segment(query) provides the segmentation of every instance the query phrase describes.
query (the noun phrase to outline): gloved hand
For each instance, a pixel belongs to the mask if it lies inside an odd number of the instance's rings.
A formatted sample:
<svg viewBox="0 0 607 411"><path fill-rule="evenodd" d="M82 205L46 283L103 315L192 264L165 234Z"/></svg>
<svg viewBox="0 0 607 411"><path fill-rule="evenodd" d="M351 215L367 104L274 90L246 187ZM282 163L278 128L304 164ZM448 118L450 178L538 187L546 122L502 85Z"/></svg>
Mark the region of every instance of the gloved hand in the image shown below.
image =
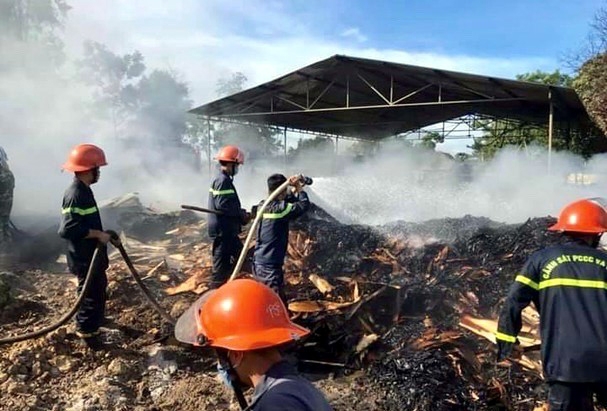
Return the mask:
<svg viewBox="0 0 607 411"><path fill-rule="evenodd" d="M498 340L497 343L497 362L500 362L510 357L515 347L515 343L512 343Z"/></svg>

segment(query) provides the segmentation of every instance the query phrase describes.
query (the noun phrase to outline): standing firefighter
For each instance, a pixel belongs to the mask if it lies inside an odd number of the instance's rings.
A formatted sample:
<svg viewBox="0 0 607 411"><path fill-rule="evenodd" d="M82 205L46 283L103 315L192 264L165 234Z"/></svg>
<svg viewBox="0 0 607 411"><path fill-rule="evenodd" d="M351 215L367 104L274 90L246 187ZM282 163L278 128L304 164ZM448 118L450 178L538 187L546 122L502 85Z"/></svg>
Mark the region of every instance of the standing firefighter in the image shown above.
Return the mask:
<svg viewBox="0 0 607 411"><path fill-rule="evenodd" d="M239 166L244 164L244 154L237 146L224 146L216 157L220 164L220 171L218 175L213 181L209 190L208 205L209 210L217 211L221 214L208 214L208 236L213 239L212 251L213 263L213 270L211 288L217 288L228 279L234 267L243 246L239 236L242 226L250 220L250 215L241 206L239 198L233 183L233 178L238 172Z"/></svg>
<svg viewBox="0 0 607 411"><path fill-rule="evenodd" d="M288 246L289 230L289 221L302 215L309 207L308 195L302 190L303 182L301 176L293 176L289 178L289 185L295 189L295 193L288 195L286 191L280 194L275 200L268 204L262 216L262 221L258 229L256 245L254 253L254 275L257 280L272 288L281 298L286 306L287 300L283 290L284 280L283 265ZM281 174L273 174L267 179L268 189L270 194L288 180Z"/></svg>
<svg viewBox="0 0 607 411"><path fill-rule="evenodd" d="M102 342L98 331L104 320L107 281L106 272L108 265L107 249L105 245L110 239L110 235L103 231L99 211L90 185L95 184L99 179L101 166L108 165L103 150L92 144L82 144L77 146L70 152L67 162L63 165L63 169L75 173L75 178L64 194L62 208L62 218L58 235L67 240L68 246L67 258L70 271L78 277L78 292L81 291L95 250L99 241L104 245L98 254L98 261L94 268L92 282L76 317L77 325L77 334L92 349L102 349Z"/></svg>
<svg viewBox="0 0 607 411"><path fill-rule="evenodd" d="M521 312L532 301L540 313L540 330L542 342L542 358L544 374L549 386L549 405L551 411L579 411L594 410L592 394L596 394L600 403L607 405L607 253L597 249L601 234L607 231L607 212L598 204L589 200L579 200L568 205L562 210L557 223L548 230L562 232L571 241L538 251L529 258L511 288L499 320L497 336L498 344L498 360L502 360L510 355L517 341L517 335L521 328Z"/></svg>
<svg viewBox="0 0 607 411"><path fill-rule="evenodd" d="M310 331L291 322L284 304L270 288L256 281L249 279L238 279L227 283L196 301L180 318L175 329L175 335L178 340L189 344L206 346L215 348L222 363L222 379L229 387L241 392L240 387L254 387L251 403L247 409L251 411L330 411L331 407L322 394L310 382L298 375L295 369L283 359L280 349L287 345L308 335Z"/></svg>
<svg viewBox="0 0 607 411"><path fill-rule="evenodd" d="M14 176L9 167L8 162L8 157L2 147L0 147L0 244L10 239L10 217L13 201L14 182L15 184Z"/></svg>

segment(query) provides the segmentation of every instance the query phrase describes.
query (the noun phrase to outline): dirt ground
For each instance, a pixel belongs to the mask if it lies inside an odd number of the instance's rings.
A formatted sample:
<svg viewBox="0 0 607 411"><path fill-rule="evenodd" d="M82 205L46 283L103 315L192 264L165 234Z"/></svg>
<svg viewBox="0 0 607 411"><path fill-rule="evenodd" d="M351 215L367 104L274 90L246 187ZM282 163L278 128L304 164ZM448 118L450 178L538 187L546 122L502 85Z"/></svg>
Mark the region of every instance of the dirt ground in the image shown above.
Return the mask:
<svg viewBox="0 0 607 411"><path fill-rule="evenodd" d="M323 391L336 411L375 410L539 410L545 396L536 355L529 354L531 364L496 365L492 343L458 326L462 313L491 319L496 317L513 277L529 253L555 240L545 233L551 219L536 219L519 226L508 227L471 218L435 221L422 225L399 224L380 228L343 225L316 209L309 218L293 224L286 267L288 296L305 308L323 301L324 308L296 314L296 321L311 328L314 333L289 358ZM75 336L73 322L41 338L0 347L0 410L57 410L80 411L109 410L238 410L230 392L216 379L214 355L209 351L179 344L172 337L172 329L148 304L118 255L111 253L107 309L108 321L102 329L107 349L92 353ZM200 294L209 275L210 258L203 222L176 216L157 216L140 210L134 207L145 226L155 226L155 238L126 239L125 244L144 281L172 317L177 318ZM35 330L55 321L70 308L76 297L76 281L54 257L45 262L11 264L9 272L0 274L12 287L10 303L0 311L0 338ZM310 365L310 360L333 364ZM331 290L322 292L324 280Z"/></svg>

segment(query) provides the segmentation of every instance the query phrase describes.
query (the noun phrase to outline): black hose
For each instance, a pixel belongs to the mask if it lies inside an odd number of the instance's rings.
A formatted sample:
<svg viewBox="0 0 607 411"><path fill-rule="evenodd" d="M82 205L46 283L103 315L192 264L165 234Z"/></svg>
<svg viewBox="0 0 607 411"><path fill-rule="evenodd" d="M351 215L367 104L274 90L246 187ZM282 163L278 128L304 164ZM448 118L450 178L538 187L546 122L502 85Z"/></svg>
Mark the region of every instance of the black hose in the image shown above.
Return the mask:
<svg viewBox="0 0 607 411"><path fill-rule="evenodd" d="M110 230L105 231L111 236L112 245L118 249L128 268L132 276L144 294L147 300L160 315L166 321L172 325L176 325L176 320L169 315L160 305L147 287L143 282L126 251L123 246L117 233Z"/></svg>
<svg viewBox="0 0 607 411"><path fill-rule="evenodd" d="M104 244L98 243L93 255L82 289L76 301L69 312L64 315L59 321L51 325L36 331L20 335L18 335L0 339L0 345L3 345L15 343L37 338L53 331L65 324L75 315L79 308L92 283L94 269L98 263L99 252Z"/></svg>

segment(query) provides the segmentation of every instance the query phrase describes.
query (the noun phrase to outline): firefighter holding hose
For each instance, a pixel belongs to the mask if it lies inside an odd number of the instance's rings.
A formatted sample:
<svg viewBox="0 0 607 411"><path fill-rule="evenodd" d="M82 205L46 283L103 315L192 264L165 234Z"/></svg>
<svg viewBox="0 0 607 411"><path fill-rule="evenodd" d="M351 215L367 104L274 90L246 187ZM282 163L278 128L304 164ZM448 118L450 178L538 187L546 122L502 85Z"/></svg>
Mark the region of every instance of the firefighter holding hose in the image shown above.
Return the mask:
<svg viewBox="0 0 607 411"><path fill-rule="evenodd" d="M302 215L308 210L310 202L307 195L303 189L306 179L296 174L288 179L292 192L283 191L276 199L267 205L257 232L257 239L254 254L254 263L253 268L255 279L272 288L286 305L287 299L283 289L284 285L284 275L283 266L288 246L289 230L289 221ZM283 174L273 174L267 180L269 195L279 188L287 179ZM311 183L311 179L307 177L307 182Z"/></svg>
<svg viewBox="0 0 607 411"><path fill-rule="evenodd" d="M92 144L80 144L73 148L62 168L75 174L73 181L64 194L61 213L62 217L58 234L67 241L68 247L67 258L70 272L78 277L78 293L82 290L93 255L99 242L104 245L98 253L97 261L92 273L92 282L76 316L77 334L89 348L96 350L101 349L103 345L99 333L99 329L104 320L107 282L106 271L108 264L108 258L106 245L110 240L110 234L103 231L99 210L90 186L98 182L100 175L100 167L107 165L104 150Z"/></svg>
<svg viewBox="0 0 607 411"><path fill-rule="evenodd" d="M517 337L522 325L521 312L532 301L540 314L540 329L542 344L542 360L545 378L549 386L549 406L551 411L594 411L594 394L602 405L607 405L607 253L597 249L601 235L607 231L607 211L596 202L587 199L571 203L562 210L557 223L548 229L563 233L568 239L567 243L546 248L535 253L528 259L511 288L500 316L496 337L498 342L498 361L503 360L511 354L517 342Z"/></svg>

